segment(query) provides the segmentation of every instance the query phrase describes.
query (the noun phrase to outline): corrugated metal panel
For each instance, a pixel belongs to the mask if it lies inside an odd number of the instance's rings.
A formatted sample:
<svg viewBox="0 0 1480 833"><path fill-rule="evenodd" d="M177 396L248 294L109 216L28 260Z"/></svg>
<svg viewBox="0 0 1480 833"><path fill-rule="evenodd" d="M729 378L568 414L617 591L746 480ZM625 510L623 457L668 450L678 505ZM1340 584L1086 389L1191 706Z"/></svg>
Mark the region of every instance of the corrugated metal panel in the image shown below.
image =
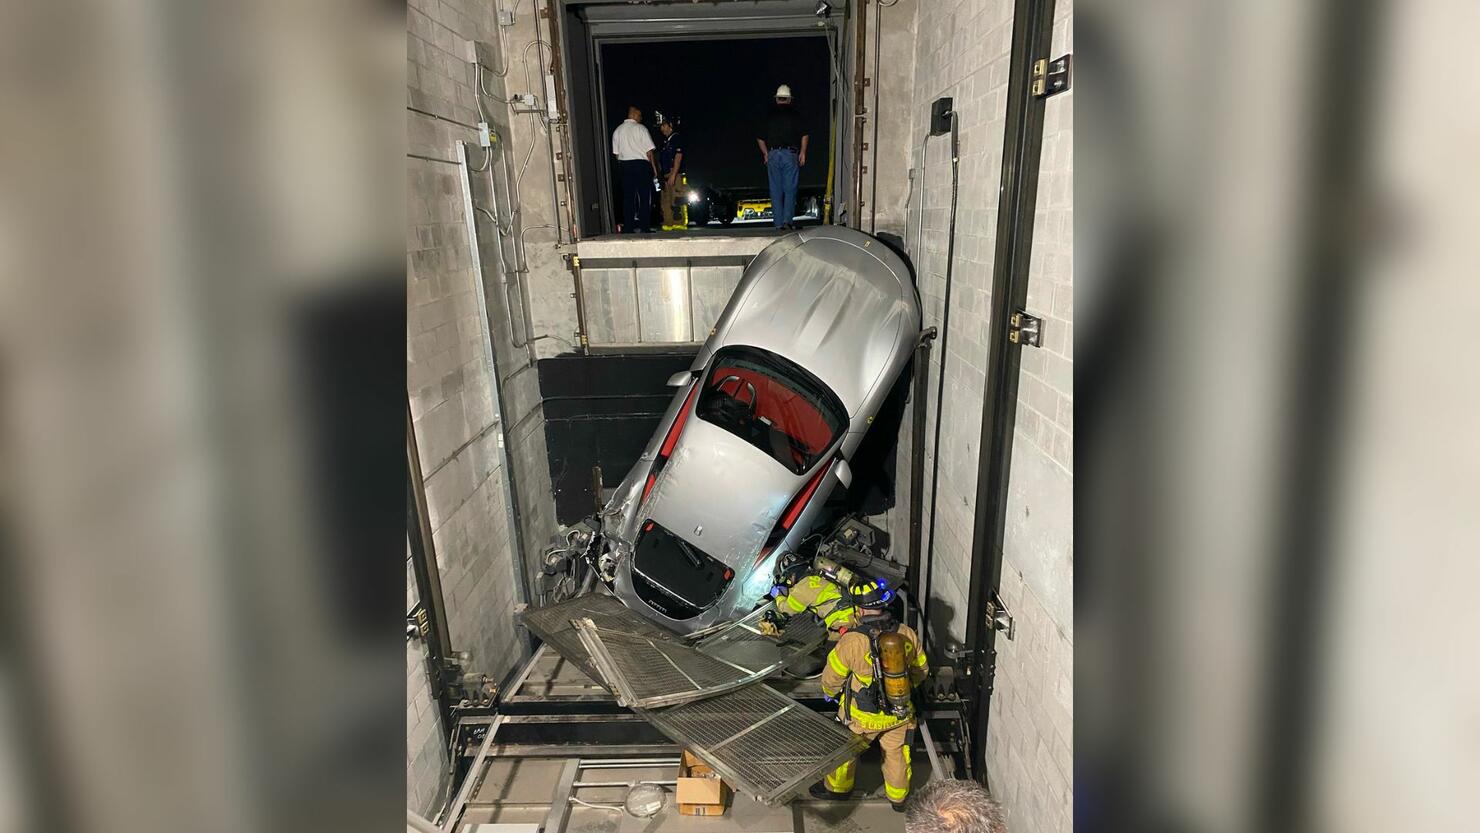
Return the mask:
<svg viewBox="0 0 1480 833"><path fill-rule="evenodd" d="M670 738L692 750L734 786L767 804L782 804L841 763L860 754L868 745L838 722L814 712L765 685L755 685L737 691L665 709L643 712L643 716Z"/></svg>
<svg viewBox="0 0 1480 833"><path fill-rule="evenodd" d="M700 342L706 340L733 293L743 273L743 267L738 265L728 266L691 266L691 299L694 340Z"/></svg>
<svg viewBox="0 0 1480 833"><path fill-rule="evenodd" d="M581 270L581 286L584 296L587 319L586 323L588 339L595 344L633 344L639 341L635 272L632 268L611 267L607 268L585 268Z"/></svg>
<svg viewBox="0 0 1480 833"><path fill-rule="evenodd" d="M636 269L638 318L641 343L685 343L693 340L689 297L689 271L686 266L672 267L640 267Z"/></svg>

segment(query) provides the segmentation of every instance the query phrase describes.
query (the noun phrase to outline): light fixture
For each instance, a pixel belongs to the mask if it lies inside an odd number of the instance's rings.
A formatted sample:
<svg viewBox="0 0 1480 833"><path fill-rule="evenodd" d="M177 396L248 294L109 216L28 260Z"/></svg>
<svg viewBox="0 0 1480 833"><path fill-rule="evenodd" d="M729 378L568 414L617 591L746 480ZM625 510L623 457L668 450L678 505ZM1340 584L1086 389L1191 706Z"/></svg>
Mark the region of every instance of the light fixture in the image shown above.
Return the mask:
<svg viewBox="0 0 1480 833"><path fill-rule="evenodd" d="M700 202L700 197L697 191L690 191L687 196L687 199L690 204L696 204Z"/></svg>
<svg viewBox="0 0 1480 833"><path fill-rule="evenodd" d="M820 18L825 18L829 16L831 11L831 8L827 0L819 0L816 8L814 11L814 15Z"/></svg>

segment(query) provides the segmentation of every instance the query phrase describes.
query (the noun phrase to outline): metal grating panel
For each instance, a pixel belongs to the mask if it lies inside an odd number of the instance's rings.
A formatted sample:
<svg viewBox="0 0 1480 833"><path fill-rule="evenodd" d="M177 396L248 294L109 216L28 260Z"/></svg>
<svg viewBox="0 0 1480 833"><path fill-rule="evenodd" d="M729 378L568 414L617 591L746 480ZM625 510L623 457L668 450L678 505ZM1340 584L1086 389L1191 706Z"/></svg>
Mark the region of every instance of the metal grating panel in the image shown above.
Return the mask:
<svg viewBox="0 0 1480 833"><path fill-rule="evenodd" d="M767 685L752 684L692 702L656 709L635 709L636 713L679 744L689 748L735 787L765 804L783 804L820 777L866 749L868 745L842 725L799 704ZM612 596L592 594L520 614L521 622L560 654L582 668L594 681L604 679L581 640L572 619L591 619L596 628L679 645L675 637L624 606Z"/></svg>
<svg viewBox="0 0 1480 833"><path fill-rule="evenodd" d="M809 615L790 616L779 639L767 636L759 631L757 627L762 617L773 608L769 604L698 641L695 647L703 653L749 670L771 673L799 656L810 653L827 639L827 630L819 618Z"/></svg>
<svg viewBox="0 0 1480 833"><path fill-rule="evenodd" d="M735 786L766 804L782 804L829 771L868 748L866 743L836 721L818 714L765 685L754 685L740 690L665 709L642 712L642 716L679 744L684 744Z"/></svg>
<svg viewBox="0 0 1480 833"><path fill-rule="evenodd" d="M623 705L638 708L660 708L712 696L757 682L780 665L771 665L754 671L736 666L702 653L694 647L668 640L624 633L600 628L588 619L575 621L577 632L605 681Z"/></svg>
<svg viewBox="0 0 1480 833"><path fill-rule="evenodd" d="M572 623L573 619L591 619L598 627L660 639L672 640L676 637L625 606L611 595L589 594L542 608L525 610L518 615L521 623L563 657L579 666L592 680L600 682L604 680L581 641Z"/></svg>

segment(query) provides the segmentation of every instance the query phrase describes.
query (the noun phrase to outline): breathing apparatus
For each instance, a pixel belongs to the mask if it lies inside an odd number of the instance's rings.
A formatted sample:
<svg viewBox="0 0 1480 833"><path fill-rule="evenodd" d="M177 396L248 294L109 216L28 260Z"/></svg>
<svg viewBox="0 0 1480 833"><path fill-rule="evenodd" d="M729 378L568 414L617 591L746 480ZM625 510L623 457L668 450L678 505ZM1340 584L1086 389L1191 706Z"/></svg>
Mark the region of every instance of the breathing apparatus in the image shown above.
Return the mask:
<svg viewBox="0 0 1480 833"><path fill-rule="evenodd" d="M911 709L911 688L908 672L908 643L898 632L892 631L878 635L874 642L875 673L876 679L881 681L882 699L881 705L897 717L903 718L909 714Z"/></svg>
<svg viewBox="0 0 1480 833"><path fill-rule="evenodd" d="M813 569L823 576L844 587L852 585L865 578L859 575L849 568L832 559L819 555L812 560Z"/></svg>
<svg viewBox="0 0 1480 833"><path fill-rule="evenodd" d="M873 677L873 682L868 688L872 690L866 699L878 712L891 714L901 720L912 713L911 684L909 677L909 662L913 649L908 640L897 631L898 623L884 610L893 597L893 593L883 587L884 582L881 578L861 587L855 587L855 599L861 599L859 606L883 614L871 617L856 629L869 637Z"/></svg>

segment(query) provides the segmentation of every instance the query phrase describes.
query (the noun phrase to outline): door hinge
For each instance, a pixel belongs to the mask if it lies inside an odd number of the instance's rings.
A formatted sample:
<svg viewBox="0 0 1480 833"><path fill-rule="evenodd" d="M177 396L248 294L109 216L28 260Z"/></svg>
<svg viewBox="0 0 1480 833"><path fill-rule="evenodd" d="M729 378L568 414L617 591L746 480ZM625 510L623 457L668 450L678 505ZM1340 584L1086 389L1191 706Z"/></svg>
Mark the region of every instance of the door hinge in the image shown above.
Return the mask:
<svg viewBox="0 0 1480 833"><path fill-rule="evenodd" d="M1032 70L1031 92L1034 98L1047 98L1069 89L1071 84L1072 66L1072 54L1067 54L1053 60L1041 59L1034 62Z"/></svg>
<svg viewBox="0 0 1480 833"><path fill-rule="evenodd" d="M408 639L426 639L430 629L429 613L423 604L418 603L411 613L407 615L406 635Z"/></svg>
<svg viewBox="0 0 1480 833"><path fill-rule="evenodd" d="M1015 622L1013 617L1007 609L998 595L994 592L988 601L986 607L986 623L995 630L1004 633L1007 639L1012 640L1015 635Z"/></svg>
<svg viewBox="0 0 1480 833"><path fill-rule="evenodd" d="M1008 338L1012 343L1035 347L1040 347L1042 342L1042 320L1025 312L1019 311L1011 314Z"/></svg>

